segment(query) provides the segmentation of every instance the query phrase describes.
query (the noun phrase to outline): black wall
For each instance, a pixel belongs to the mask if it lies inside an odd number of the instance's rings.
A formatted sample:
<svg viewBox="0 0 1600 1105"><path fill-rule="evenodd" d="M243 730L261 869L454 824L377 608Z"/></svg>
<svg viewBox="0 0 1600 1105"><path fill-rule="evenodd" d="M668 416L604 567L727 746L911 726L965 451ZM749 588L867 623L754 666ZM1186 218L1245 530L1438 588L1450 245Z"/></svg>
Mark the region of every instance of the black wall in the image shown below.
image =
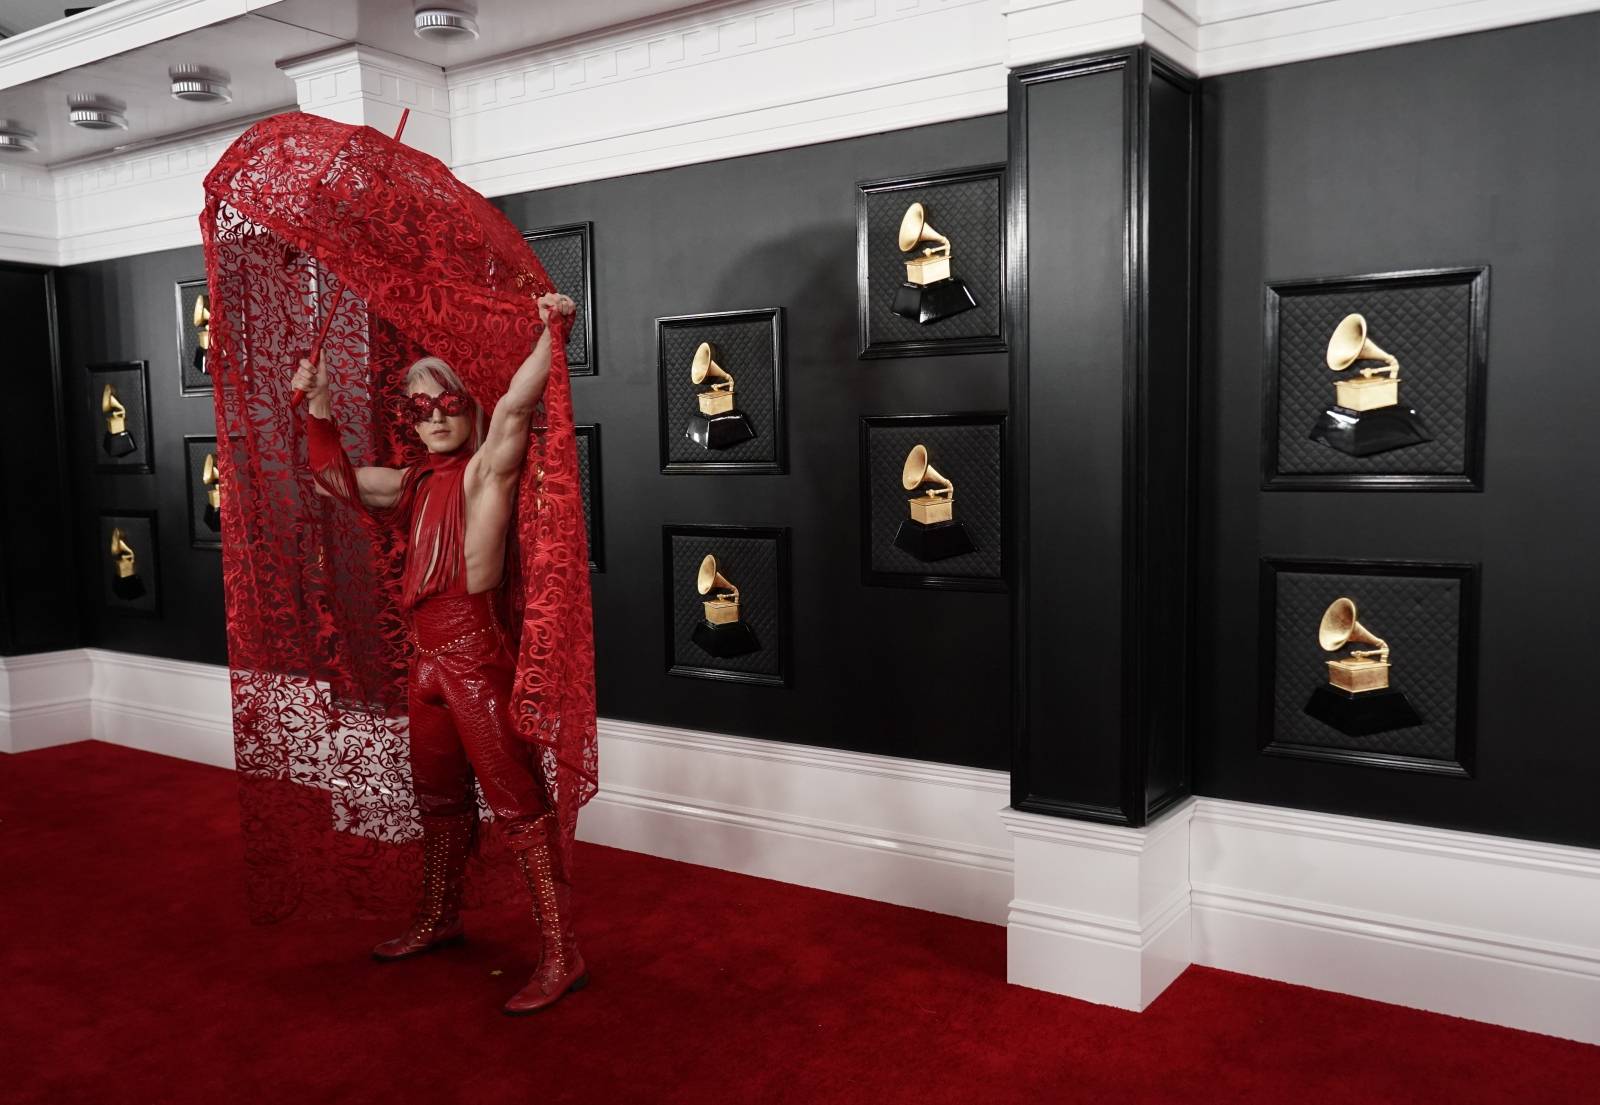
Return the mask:
<svg viewBox="0 0 1600 1105"><path fill-rule="evenodd" d="M74 490L73 536L86 646L219 664L227 662L220 551L190 548L183 436L216 434L211 395L181 396L175 283L204 276L203 251L196 247L68 267L57 271L67 451ZM95 472L103 423L87 416L88 364L147 360L152 432L151 474ZM161 618L149 618L105 609L101 575L108 570L97 521L100 512L156 511Z"/></svg>
<svg viewBox="0 0 1600 1105"><path fill-rule="evenodd" d="M1600 606L1600 454L1593 437L1600 414L1600 312L1595 307L1600 241L1594 191L1600 168L1600 17L1582 17L1221 77L1204 82L1202 326L1201 599L1198 670L1209 695L1197 744L1197 790L1206 795L1599 846L1593 796L1600 766L1594 707L1594 629ZM1275 280L1459 265L1491 264L1485 489L1480 493L1261 491L1260 480L1263 283ZM1263 663L1257 647L1258 559L1267 556L1481 561L1482 603L1476 777L1461 779L1263 756L1255 711Z"/></svg>
<svg viewBox="0 0 1600 1105"><path fill-rule="evenodd" d="M47 269L0 265L0 315L6 327L6 394L9 417L0 442L0 653L9 656L78 646L78 598L70 571L63 566L72 563L71 520L78 512L72 499L61 436L62 400L56 348L53 275Z"/></svg>
<svg viewBox="0 0 1600 1105"><path fill-rule="evenodd" d="M524 230L585 220L594 223L597 376L573 379L577 420L601 425L605 571L594 576L599 707L603 716L988 767L1004 767L1007 757L1008 610L1005 594L867 588L860 585L858 424L861 415L1005 410L1008 360L1004 353L864 361L857 357L855 181L1005 161L1005 119L996 116L515 196L499 201ZM218 552L189 548L181 437L214 432L211 399L179 396L174 283L204 273L197 248L76 266L59 272L68 412L82 411L87 363L143 359L150 361L156 473L100 476L92 471L99 426L72 419L69 444L80 502L75 512L88 645L214 663L227 662ZM656 317L774 306L786 308L789 475L662 475L659 470L655 327ZM667 676L662 619L662 524L722 523L792 528L794 681L789 690ZM159 621L109 613L101 608L96 512L113 508L158 510L164 614Z"/></svg>
<svg viewBox="0 0 1600 1105"><path fill-rule="evenodd" d="M1006 353L860 361L856 314L855 181L1005 161L1006 119L995 116L523 194L497 201L523 230L584 220L594 222L598 376L572 380L577 420L601 425L606 572L594 576L599 708L604 716L995 768L1007 763L1008 612L1005 594L862 587L859 548L859 418L864 415L1006 410L1008 379ZM658 469L655 317L771 306L786 308L789 475L662 475ZM717 523L791 527L794 684L789 690L668 677L663 658L661 525Z"/></svg>

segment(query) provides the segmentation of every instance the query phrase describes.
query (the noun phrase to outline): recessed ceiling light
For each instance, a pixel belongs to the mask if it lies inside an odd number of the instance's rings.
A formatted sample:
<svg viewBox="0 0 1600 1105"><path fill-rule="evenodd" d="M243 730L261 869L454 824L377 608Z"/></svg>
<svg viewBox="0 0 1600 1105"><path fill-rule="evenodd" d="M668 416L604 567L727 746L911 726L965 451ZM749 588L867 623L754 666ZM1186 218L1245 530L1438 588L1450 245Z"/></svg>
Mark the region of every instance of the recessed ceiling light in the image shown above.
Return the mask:
<svg viewBox="0 0 1600 1105"><path fill-rule="evenodd" d="M416 37L441 42L458 42L477 39L479 35L478 25L472 15L464 11L440 7L425 7L416 11L414 25Z"/></svg>
<svg viewBox="0 0 1600 1105"><path fill-rule="evenodd" d="M231 103L231 93L228 73L211 67L195 64L182 64L169 67L172 97L183 101L206 103Z"/></svg>
<svg viewBox="0 0 1600 1105"><path fill-rule="evenodd" d="M126 105L122 101L106 96L79 94L68 95L69 121L76 126L93 130L127 129L127 123L125 115Z"/></svg>
<svg viewBox="0 0 1600 1105"><path fill-rule="evenodd" d="M34 139L36 133L11 120L0 120L0 153L15 153L36 152L38 147Z"/></svg>

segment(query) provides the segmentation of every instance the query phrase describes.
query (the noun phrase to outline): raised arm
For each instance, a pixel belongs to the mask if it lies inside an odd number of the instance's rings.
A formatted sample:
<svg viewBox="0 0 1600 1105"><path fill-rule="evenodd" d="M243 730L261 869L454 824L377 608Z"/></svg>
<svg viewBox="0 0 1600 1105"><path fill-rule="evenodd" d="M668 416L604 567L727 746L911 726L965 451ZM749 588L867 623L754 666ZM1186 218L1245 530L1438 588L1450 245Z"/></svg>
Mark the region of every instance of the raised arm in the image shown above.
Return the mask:
<svg viewBox="0 0 1600 1105"><path fill-rule="evenodd" d="M530 421L544 390L550 372L552 335L549 323L554 313L569 317L575 312L575 303L566 295L552 294L541 297L537 302L541 320L546 325L533 349L512 378L505 393L495 407L485 439L475 458L479 477L497 483L515 482L526 455Z"/></svg>
<svg viewBox="0 0 1600 1105"><path fill-rule="evenodd" d="M309 360L302 359L291 383L295 389L306 393L306 428L309 445L309 460L318 493L370 510L382 510L393 506L399 498L404 470L377 466L354 467L343 450L337 429L330 420L331 406L326 371L319 359L314 367Z"/></svg>

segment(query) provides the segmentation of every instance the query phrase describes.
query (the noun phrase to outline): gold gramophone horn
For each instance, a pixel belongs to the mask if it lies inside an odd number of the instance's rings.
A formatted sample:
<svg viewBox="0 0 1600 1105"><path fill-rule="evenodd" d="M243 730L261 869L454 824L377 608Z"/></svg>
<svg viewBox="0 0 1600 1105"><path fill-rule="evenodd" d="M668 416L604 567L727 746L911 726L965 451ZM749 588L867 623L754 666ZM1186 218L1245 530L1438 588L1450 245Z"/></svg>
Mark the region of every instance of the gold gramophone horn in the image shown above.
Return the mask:
<svg viewBox="0 0 1600 1105"><path fill-rule="evenodd" d="M204 456L201 482L205 487L209 505L214 508L220 506L220 472L216 461L215 454L209 452Z"/></svg>
<svg viewBox="0 0 1600 1105"><path fill-rule="evenodd" d="M704 595L715 590L728 593L724 596L728 601L739 603L739 589L718 572L717 562L713 554L707 554L702 561L697 574L697 592Z"/></svg>
<svg viewBox="0 0 1600 1105"><path fill-rule="evenodd" d="M1357 362L1364 360L1376 360L1384 362L1390 375L1398 379L1398 360L1367 337L1368 329L1364 316L1358 313L1352 313L1343 318L1334 331L1327 348L1326 359L1329 369L1336 372L1345 371ZM1381 370L1363 369L1362 374L1368 377Z"/></svg>
<svg viewBox="0 0 1600 1105"><path fill-rule="evenodd" d="M716 381L711 385L713 390L731 392L735 389L733 378L715 361L716 349L710 342L703 342L696 348L691 369L691 381L697 385L704 384L708 378Z"/></svg>
<svg viewBox="0 0 1600 1105"><path fill-rule="evenodd" d="M1390 649L1386 642L1369 631L1358 622L1356 603L1348 597L1339 597L1327 608L1319 625L1318 638L1320 646L1327 651L1337 651L1352 642L1370 644L1377 647L1372 651L1352 650L1352 657L1366 659L1376 653L1380 662L1388 663Z"/></svg>
<svg viewBox="0 0 1600 1105"><path fill-rule="evenodd" d="M908 491L916 489L925 483L937 484L927 492L931 496L953 497L953 482L943 475L929 463L928 452L925 445L918 443L909 452L903 466L902 477L903 487Z"/></svg>
<svg viewBox="0 0 1600 1105"><path fill-rule="evenodd" d="M946 254L950 252L950 240L927 224L924 206L919 202L913 202L905 212L898 233L898 246L903 253L909 251L923 241L933 241L935 245L924 250L924 255Z"/></svg>
<svg viewBox="0 0 1600 1105"><path fill-rule="evenodd" d="M196 330L196 344L201 350L209 350L209 320L211 316L206 295L202 293L197 296L193 313L193 325Z"/></svg>
<svg viewBox="0 0 1600 1105"><path fill-rule="evenodd" d="M135 557L133 549L125 542L121 528L113 528L111 535L109 552L115 566L118 578L128 578L136 574Z"/></svg>
<svg viewBox="0 0 1600 1105"><path fill-rule="evenodd" d="M112 384L106 383L102 393L102 412L106 420L107 432L115 434L125 432L126 409L117 396Z"/></svg>

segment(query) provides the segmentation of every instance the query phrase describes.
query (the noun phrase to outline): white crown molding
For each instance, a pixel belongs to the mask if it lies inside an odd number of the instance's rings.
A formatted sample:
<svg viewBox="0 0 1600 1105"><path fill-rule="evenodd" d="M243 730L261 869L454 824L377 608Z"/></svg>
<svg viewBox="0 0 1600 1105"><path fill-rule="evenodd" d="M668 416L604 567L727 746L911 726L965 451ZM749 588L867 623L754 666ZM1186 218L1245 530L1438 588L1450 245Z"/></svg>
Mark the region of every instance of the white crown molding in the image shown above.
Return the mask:
<svg viewBox="0 0 1600 1105"><path fill-rule="evenodd" d="M405 141L445 161L467 184L493 196L746 155L1005 111L1007 67L1147 43L1202 76L1597 10L1600 0L734 0L448 71L356 44L284 62L304 109L391 133L402 109L411 108ZM198 243L199 181L222 147L189 139L52 169L49 191L0 206L0 258L46 264L75 263ZM127 25L148 38L173 19L186 27L272 6L269 0L117 0L86 14L1 44L0 51L32 51L48 40L66 51L80 32L104 47L105 28Z"/></svg>
<svg viewBox="0 0 1600 1105"><path fill-rule="evenodd" d="M404 111L410 111L403 137L404 143L449 163L451 159L451 101L443 69L355 43L280 63L279 68L295 83L300 110L355 125L366 125L392 135Z"/></svg>
<svg viewBox="0 0 1600 1105"><path fill-rule="evenodd" d="M1005 110L1005 86L999 0L793 0L781 4L767 0L694 13L448 73L452 104L454 167L462 179L491 195L777 149Z"/></svg>
<svg viewBox="0 0 1600 1105"><path fill-rule="evenodd" d="M1201 0L1008 0L1003 10L1007 48L1006 65L1014 67L1147 43L1190 71L1200 69Z"/></svg>
<svg viewBox="0 0 1600 1105"><path fill-rule="evenodd" d="M13 87L175 37L192 30L242 15L261 4L243 0L110 0L72 18L55 21L0 41L0 88Z"/></svg>
<svg viewBox="0 0 1600 1105"><path fill-rule="evenodd" d="M1202 14L1198 76L1208 76L1493 29L1600 10L1600 0L1201 0Z"/></svg>

